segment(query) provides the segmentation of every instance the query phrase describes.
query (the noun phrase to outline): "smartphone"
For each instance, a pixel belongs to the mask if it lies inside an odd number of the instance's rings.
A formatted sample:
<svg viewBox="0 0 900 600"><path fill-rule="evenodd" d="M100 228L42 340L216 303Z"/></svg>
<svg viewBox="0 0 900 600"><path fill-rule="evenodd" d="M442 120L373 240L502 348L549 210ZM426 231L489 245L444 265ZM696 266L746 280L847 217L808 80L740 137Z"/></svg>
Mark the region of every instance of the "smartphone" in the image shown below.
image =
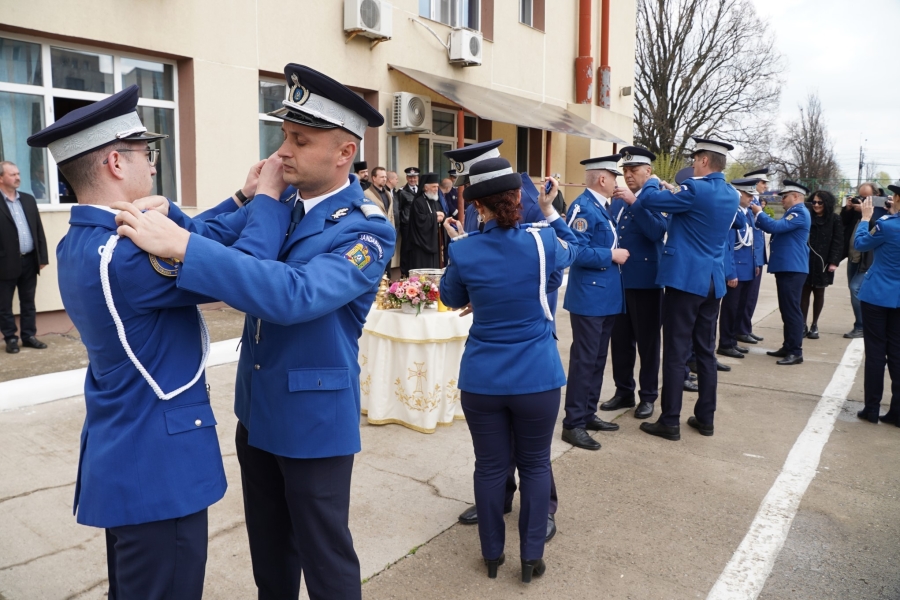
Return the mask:
<svg viewBox="0 0 900 600"><path fill-rule="evenodd" d="M544 191L545 191L545 194L549 194L552 188L552 181L548 179L548 181L546 183Z"/></svg>
<svg viewBox="0 0 900 600"><path fill-rule="evenodd" d="M871 197L874 208L885 208L885 205L889 198L882 196Z"/></svg>

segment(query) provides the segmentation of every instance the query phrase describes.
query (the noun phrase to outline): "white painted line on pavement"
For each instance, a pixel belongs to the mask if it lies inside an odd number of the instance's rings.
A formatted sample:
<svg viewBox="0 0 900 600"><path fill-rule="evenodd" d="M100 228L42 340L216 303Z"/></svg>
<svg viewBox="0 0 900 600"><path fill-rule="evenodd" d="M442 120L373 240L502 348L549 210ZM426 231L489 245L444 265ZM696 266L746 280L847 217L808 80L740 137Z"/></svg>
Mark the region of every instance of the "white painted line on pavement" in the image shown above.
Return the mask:
<svg viewBox="0 0 900 600"><path fill-rule="evenodd" d="M46 374L3 382L0 382L0 412L44 403L84 394L84 382L87 370L82 368L73 370ZM211 344L207 368L238 361L239 354L237 348L240 338L235 338Z"/></svg>
<svg viewBox="0 0 900 600"><path fill-rule="evenodd" d="M791 450L778 477L764 499L748 532L708 595L707 600L755 600L760 594L786 539L802 498L816 473L822 452L853 383L858 369L863 359L864 347L861 339L854 339L848 346L830 382L800 435Z"/></svg>

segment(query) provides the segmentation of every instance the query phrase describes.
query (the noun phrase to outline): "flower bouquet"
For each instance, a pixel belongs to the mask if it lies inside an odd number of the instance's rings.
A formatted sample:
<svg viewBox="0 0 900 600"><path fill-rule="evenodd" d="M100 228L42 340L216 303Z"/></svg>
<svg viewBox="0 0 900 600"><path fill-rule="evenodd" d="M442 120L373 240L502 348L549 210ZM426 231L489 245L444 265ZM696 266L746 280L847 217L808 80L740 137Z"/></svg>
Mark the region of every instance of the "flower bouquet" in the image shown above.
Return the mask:
<svg viewBox="0 0 900 600"><path fill-rule="evenodd" d="M401 308L404 312L418 315L424 305L432 304L439 299L439 284L431 279L421 279L415 275L407 279L393 282L387 292L386 296L393 306Z"/></svg>

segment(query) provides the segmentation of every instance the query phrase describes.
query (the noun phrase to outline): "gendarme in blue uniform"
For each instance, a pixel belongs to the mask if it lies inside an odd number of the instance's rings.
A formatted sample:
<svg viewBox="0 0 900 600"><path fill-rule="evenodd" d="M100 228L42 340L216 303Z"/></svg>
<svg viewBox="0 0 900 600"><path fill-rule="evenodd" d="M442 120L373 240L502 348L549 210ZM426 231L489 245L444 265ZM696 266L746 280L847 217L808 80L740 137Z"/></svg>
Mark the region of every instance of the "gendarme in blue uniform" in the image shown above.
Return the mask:
<svg viewBox="0 0 900 600"><path fill-rule="evenodd" d="M874 250L874 261L872 266L867 272L859 294L860 300L877 306L889 308L900 308L900 213L881 217L870 230L868 222L863 221L858 225L854 240L854 247L861 252Z"/></svg>

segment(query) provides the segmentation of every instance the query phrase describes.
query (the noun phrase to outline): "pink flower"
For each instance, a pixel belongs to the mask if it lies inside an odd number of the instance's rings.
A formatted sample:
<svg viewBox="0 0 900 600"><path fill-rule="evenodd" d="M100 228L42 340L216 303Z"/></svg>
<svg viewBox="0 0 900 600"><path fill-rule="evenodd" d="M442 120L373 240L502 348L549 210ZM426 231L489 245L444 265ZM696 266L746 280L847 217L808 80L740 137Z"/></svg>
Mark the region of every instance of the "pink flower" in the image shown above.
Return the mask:
<svg viewBox="0 0 900 600"><path fill-rule="evenodd" d="M407 297L411 299L415 298L419 295L419 291L413 286L410 286L406 288L405 292Z"/></svg>
<svg viewBox="0 0 900 600"><path fill-rule="evenodd" d="M396 294L400 286L400 282L394 282L389 289L389 293Z"/></svg>
<svg viewBox="0 0 900 600"><path fill-rule="evenodd" d="M411 282L417 282L419 281L419 277L417 276L413 276L408 280Z"/></svg>
<svg viewBox="0 0 900 600"><path fill-rule="evenodd" d="M418 305L420 301L418 298L412 298L411 303L413 305Z"/></svg>

